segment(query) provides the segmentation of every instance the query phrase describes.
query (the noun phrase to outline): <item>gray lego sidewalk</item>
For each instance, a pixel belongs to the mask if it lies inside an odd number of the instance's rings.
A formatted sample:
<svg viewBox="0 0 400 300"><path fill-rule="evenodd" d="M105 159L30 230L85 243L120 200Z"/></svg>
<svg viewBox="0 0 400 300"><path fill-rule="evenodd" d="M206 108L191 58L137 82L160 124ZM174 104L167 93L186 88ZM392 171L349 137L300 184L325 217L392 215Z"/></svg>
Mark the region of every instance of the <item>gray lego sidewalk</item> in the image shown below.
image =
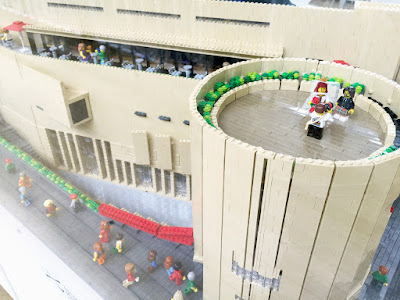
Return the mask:
<svg viewBox="0 0 400 300"><path fill-rule="evenodd" d="M185 299L202 299L202 265L193 261L193 247L178 244L158 239L146 233L138 231L131 227L115 223L112 231L113 237L110 243L105 245L107 260L103 267L92 261L93 249L93 244L99 240L100 223L103 217L87 208L75 214L69 209L70 200L67 193L56 186L23 162L6 149L0 146L0 160L3 164L0 170L0 203L27 227L75 272L90 285L105 299L138 299L159 300L170 299L178 288L174 283L169 280L163 266L163 262L166 256L173 256L175 261L180 261L183 266L183 274L193 270L196 275L195 285L199 287L199 292L185 297ZM18 188L18 174L24 170L33 180L28 196L32 199L32 204L27 207L20 203ZM135 276L140 276L140 281L127 289L122 286L122 281L127 278L123 267L129 262L135 263ZM147 274L147 252L153 249L157 251L157 261L159 268L151 274ZM53 199L55 203L60 209L55 217L46 217L43 201L47 199ZM115 232L123 232L125 241L123 245L123 254L115 254L111 252L115 244ZM4 162L5 158L11 158L17 167L17 174L7 174L4 169ZM18 146L28 153L35 155L29 145L20 140ZM4 127L0 125L0 134L6 137L12 133L10 128L7 128L9 134L4 134ZM185 282L179 288L182 289L186 286ZM12 142L19 138L16 134ZM101 180L97 185L104 184Z"/></svg>

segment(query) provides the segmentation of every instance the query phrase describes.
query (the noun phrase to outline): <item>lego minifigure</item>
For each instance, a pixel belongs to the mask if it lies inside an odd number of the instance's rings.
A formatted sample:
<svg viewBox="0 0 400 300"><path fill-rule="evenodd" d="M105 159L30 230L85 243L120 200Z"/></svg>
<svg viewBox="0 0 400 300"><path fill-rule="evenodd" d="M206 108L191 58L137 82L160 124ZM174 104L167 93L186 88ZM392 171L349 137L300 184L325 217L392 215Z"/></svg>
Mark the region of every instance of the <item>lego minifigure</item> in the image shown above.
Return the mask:
<svg viewBox="0 0 400 300"><path fill-rule="evenodd" d="M86 50L90 56L92 53L92 46L90 45L89 44L86 48Z"/></svg>
<svg viewBox="0 0 400 300"><path fill-rule="evenodd" d="M55 206L52 200L48 199L49 200L44 201L44 205L46 209L46 213L47 217L49 217L54 214L58 209L59 211L59 208Z"/></svg>
<svg viewBox="0 0 400 300"><path fill-rule="evenodd" d="M150 274L151 273L157 268L156 259L157 254L156 250L152 250L148 252L148 256L147 259L150 264L151 262L151 267L150 265L147 270Z"/></svg>
<svg viewBox="0 0 400 300"><path fill-rule="evenodd" d="M88 63L89 61L90 55L87 51L86 49L86 45L84 43L80 43L79 45L78 43L79 60L82 62Z"/></svg>
<svg viewBox="0 0 400 300"><path fill-rule="evenodd" d="M315 109L316 104L318 103L322 103L326 106L327 110L327 111L331 111L333 104L329 101L327 96L328 88L327 83L322 81L320 82L319 82L314 90L314 94L312 98L308 103L311 107L309 110L309 113L313 113Z"/></svg>
<svg viewBox="0 0 400 300"><path fill-rule="evenodd" d="M340 121L345 122L349 119L349 115L354 113L354 109L355 105L353 99L353 98L355 94L355 88L351 86L349 86L343 89L343 96L340 97L337 102L334 111L335 113L334 118L339 120Z"/></svg>
<svg viewBox="0 0 400 300"><path fill-rule="evenodd" d="M98 54L97 55L100 59L100 64L103 65L105 64L108 59L108 57L106 53L106 47L103 45L102 45L97 49L94 51Z"/></svg>
<svg viewBox="0 0 400 300"><path fill-rule="evenodd" d="M315 109L312 113L311 116L311 120L307 122L305 129L305 130L309 130L307 132L307 136L313 137L317 139L321 139L326 122L330 117L330 113L326 113L327 109L327 107L322 103L318 103L315 105Z"/></svg>
<svg viewBox="0 0 400 300"><path fill-rule="evenodd" d="M101 265L105 263L106 259L106 255L104 251L104 249L101 243L100 242L96 242L93 247L94 251L95 249L94 254L93 261L97 261L99 265Z"/></svg>
<svg viewBox="0 0 400 300"><path fill-rule="evenodd" d="M389 272L388 269L384 266L383 265L379 267L379 270L372 273L371 274L373 277L373 279L381 283L385 286L388 286L388 282L387 275L385 275Z"/></svg>
<svg viewBox="0 0 400 300"><path fill-rule="evenodd" d="M116 246L113 250L114 253L121 253L122 251L122 242L124 242L124 238L123 240L124 235L121 233L117 233L116 236L117 241L116 242Z"/></svg>
<svg viewBox="0 0 400 300"><path fill-rule="evenodd" d="M9 30L4 29L0 32L3 36L1 38L2 41L5 46L10 46L11 42L12 44L12 39L9 35Z"/></svg>
<svg viewBox="0 0 400 300"><path fill-rule="evenodd" d="M177 290L174 295L172 299L171 297L171 300L184 300L182 292L179 290Z"/></svg>
<svg viewBox="0 0 400 300"><path fill-rule="evenodd" d="M169 277L173 272L174 270L172 266L173 264L173 258L171 256L167 256L165 259L164 264L164 268L165 268L168 275Z"/></svg>
<svg viewBox="0 0 400 300"><path fill-rule="evenodd" d="M135 265L132 263L127 263L125 266L125 271L127 275L127 279L123 281L123 285L126 289L127 288L135 282L139 282L139 277L133 277L134 269Z"/></svg>
<svg viewBox="0 0 400 300"><path fill-rule="evenodd" d="M4 161L6 162L5 169L8 173L15 173L15 165L13 164L11 159L8 158Z"/></svg>
<svg viewBox="0 0 400 300"><path fill-rule="evenodd" d="M21 172L20 175L19 182L19 186L21 187L23 186L27 188L30 188L31 186L32 179L31 179L27 176L26 176L25 172Z"/></svg>
<svg viewBox="0 0 400 300"><path fill-rule="evenodd" d="M24 204L27 197L26 194L26 189L27 191L26 187L22 186L20 187L19 187L20 197L21 203Z"/></svg>
<svg viewBox="0 0 400 300"><path fill-rule="evenodd" d="M189 272L187 275L187 285L185 289L184 290L184 294L191 294L193 292L197 293L198 291L194 283L195 277L195 273L193 272Z"/></svg>
<svg viewBox="0 0 400 300"><path fill-rule="evenodd" d="M75 213L76 213L82 208L81 204L80 199L79 199L77 194L70 194L69 197L71 200L70 208L72 208L74 212Z"/></svg>
<svg viewBox="0 0 400 300"><path fill-rule="evenodd" d="M173 272L169 277L171 281L175 281L177 286L181 285L182 284L182 280L185 280L185 278L186 277L182 276L181 264L180 262L176 262L173 267L174 271Z"/></svg>
<svg viewBox="0 0 400 300"><path fill-rule="evenodd" d="M110 226L111 222L110 224L107 220L103 220L102 222L101 220L101 229L99 237L100 238L100 242L105 243L109 243L109 241L111 238L111 234L110 230L112 229L112 226Z"/></svg>

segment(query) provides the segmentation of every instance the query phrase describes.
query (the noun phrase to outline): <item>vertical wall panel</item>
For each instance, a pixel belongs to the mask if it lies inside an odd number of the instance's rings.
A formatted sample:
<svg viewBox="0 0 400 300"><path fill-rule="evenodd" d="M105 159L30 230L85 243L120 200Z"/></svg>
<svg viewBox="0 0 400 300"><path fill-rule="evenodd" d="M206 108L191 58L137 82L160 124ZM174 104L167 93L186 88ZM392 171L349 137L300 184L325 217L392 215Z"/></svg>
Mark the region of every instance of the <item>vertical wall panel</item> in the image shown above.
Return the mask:
<svg viewBox="0 0 400 300"><path fill-rule="evenodd" d="M149 165L150 163L150 159L149 148L148 139L146 131L132 131L133 142L135 155L135 162L138 164L145 165Z"/></svg>
<svg viewBox="0 0 400 300"><path fill-rule="evenodd" d="M314 242L320 221L322 212L329 189L334 168L334 163L327 161L317 161L309 159L302 159L300 158L296 160L289 196L277 261L276 271L282 270L283 274L281 280L280 290L271 293L271 300L286 300L299 298Z"/></svg>
<svg viewBox="0 0 400 300"><path fill-rule="evenodd" d="M66 164L66 166L68 169L72 169L72 165L70 156L67 145L65 140L65 136L63 132L58 132L58 136L59 143L61 147L61 152L63 156L63 158Z"/></svg>
<svg viewBox="0 0 400 300"><path fill-rule="evenodd" d="M191 175L191 163L190 144L190 140L179 140L178 145L178 147L180 155L180 173L189 175L190 173Z"/></svg>
<svg viewBox="0 0 400 300"><path fill-rule="evenodd" d="M339 162L335 163L336 167L325 209L316 241L302 292L301 299L306 300L327 298L343 252L354 222L359 207L369 180L373 167L373 163L364 162L358 164L354 163Z"/></svg>
<svg viewBox="0 0 400 300"><path fill-rule="evenodd" d="M203 161L203 182L204 186L203 193L203 217L207 221L203 223L203 239L207 241L203 246L203 287L204 299L218 299L219 293L221 255L222 233L222 221L223 203L224 181L225 147L226 136L209 126L203 127L203 154L205 159Z"/></svg>
<svg viewBox="0 0 400 300"><path fill-rule="evenodd" d="M166 170L171 170L172 168L172 159L171 144L171 140L170 136L164 135L156 135L154 139L155 141L154 146L156 153L157 159L155 163L156 167Z"/></svg>
<svg viewBox="0 0 400 300"><path fill-rule="evenodd" d="M268 160L265 181L264 193L261 208L259 229L257 239L254 268L261 275L270 278L276 277L274 270L277 254L287 199L288 197L290 181L292 177L292 173L294 158L278 154L273 160ZM270 290L253 284L251 291L251 299L263 300L268 298Z"/></svg>
<svg viewBox="0 0 400 300"><path fill-rule="evenodd" d="M225 167L224 188L223 221L221 264L221 282L220 299L235 299L235 295L241 296L243 279L232 272L232 260L236 261L241 267L244 267L246 246L247 233L252 187L253 170L255 157L255 149L243 143L229 139L226 142Z"/></svg>
<svg viewBox="0 0 400 300"><path fill-rule="evenodd" d="M362 262L363 255L376 223L397 171L399 164L399 159L395 160L388 160L383 156L372 161L375 165L372 175L358 213L349 239L344 252L330 292L329 299L345 299L351 289L353 280L358 268Z"/></svg>

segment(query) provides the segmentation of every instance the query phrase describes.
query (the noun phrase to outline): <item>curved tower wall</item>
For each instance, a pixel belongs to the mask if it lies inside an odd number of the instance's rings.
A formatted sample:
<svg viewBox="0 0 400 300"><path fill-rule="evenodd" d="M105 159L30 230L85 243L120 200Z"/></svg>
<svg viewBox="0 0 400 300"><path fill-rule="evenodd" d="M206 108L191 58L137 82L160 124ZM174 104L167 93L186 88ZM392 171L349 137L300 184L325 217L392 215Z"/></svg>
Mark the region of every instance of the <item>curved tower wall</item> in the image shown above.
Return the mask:
<svg viewBox="0 0 400 300"><path fill-rule="evenodd" d="M390 206L400 193L400 150L372 159L363 159L356 161L327 161L299 158L271 152L243 143L208 125L197 111L196 105L218 81L227 81L234 76L255 72L262 73L275 68L279 72L291 69L307 72L324 69L323 74L340 74L351 82L364 82L372 97L388 106L396 113L400 113L400 86L373 73L322 61L318 66L306 59L280 59L262 59L235 64L212 73L198 85L191 98L192 123L191 130L194 227L195 233L195 252L198 258L203 257L204 269L204 299L211 299L262 299L283 300L304 299L345 299L358 291L366 277L373 256L390 215ZM231 270L233 262L249 271L253 270L268 278L281 278L279 291L272 291L242 279ZM242 95L257 90L256 84L252 83L228 92L225 100L229 102Z"/></svg>

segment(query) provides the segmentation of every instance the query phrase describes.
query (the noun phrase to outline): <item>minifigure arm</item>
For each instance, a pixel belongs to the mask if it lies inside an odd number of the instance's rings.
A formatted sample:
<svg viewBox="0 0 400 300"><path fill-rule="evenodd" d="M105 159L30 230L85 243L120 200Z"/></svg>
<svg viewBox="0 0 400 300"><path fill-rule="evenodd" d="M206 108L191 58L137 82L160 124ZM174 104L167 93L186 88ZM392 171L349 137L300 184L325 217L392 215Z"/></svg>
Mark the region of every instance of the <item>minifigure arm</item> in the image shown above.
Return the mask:
<svg viewBox="0 0 400 300"><path fill-rule="evenodd" d="M118 251L118 252L122 252L121 244L119 243L117 243L116 247Z"/></svg>
<svg viewBox="0 0 400 300"><path fill-rule="evenodd" d="M86 59L86 56L83 55L83 51L80 51L80 56L84 59Z"/></svg>
<svg viewBox="0 0 400 300"><path fill-rule="evenodd" d="M191 287L191 288L196 294L198 292L198 288L194 287Z"/></svg>
<svg viewBox="0 0 400 300"><path fill-rule="evenodd" d="M354 114L354 109L350 109L348 112L351 114Z"/></svg>
<svg viewBox="0 0 400 300"><path fill-rule="evenodd" d="M102 238L104 234L104 230L101 230L100 233L99 238Z"/></svg>
<svg viewBox="0 0 400 300"><path fill-rule="evenodd" d="M1 40L5 40L7 38L7 34L4 34L2 38L1 39Z"/></svg>
<svg viewBox="0 0 400 300"><path fill-rule="evenodd" d="M382 285L387 286L388 286L388 283L385 283Z"/></svg>
<svg viewBox="0 0 400 300"><path fill-rule="evenodd" d="M98 253L96 252L94 252L94 256L93 261L96 261L98 257Z"/></svg>

